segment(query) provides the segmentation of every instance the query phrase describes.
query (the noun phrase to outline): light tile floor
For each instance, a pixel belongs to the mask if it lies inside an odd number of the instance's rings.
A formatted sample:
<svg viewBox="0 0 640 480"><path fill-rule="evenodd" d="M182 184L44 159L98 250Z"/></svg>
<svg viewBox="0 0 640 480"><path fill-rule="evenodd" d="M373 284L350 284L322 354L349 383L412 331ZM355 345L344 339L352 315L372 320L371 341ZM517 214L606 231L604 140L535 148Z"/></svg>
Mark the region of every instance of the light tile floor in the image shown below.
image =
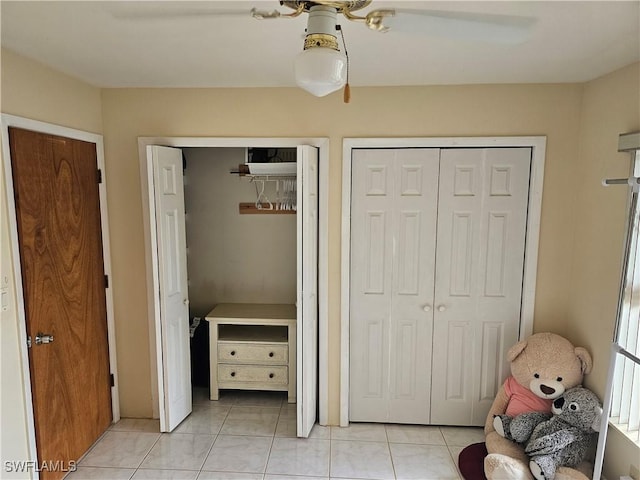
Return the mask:
<svg viewBox="0 0 640 480"><path fill-rule="evenodd" d="M194 389L193 413L170 434L160 434L158 420L124 419L111 427L80 461L77 471L67 476L68 480L91 479L271 480L374 479L458 480L462 478L457 468L458 454L467 445L485 440L482 428L367 424L352 424L349 428L315 426L309 439L295 438L296 418L295 405L286 404L286 393L264 392L223 392L219 401L210 402L204 389Z"/></svg>

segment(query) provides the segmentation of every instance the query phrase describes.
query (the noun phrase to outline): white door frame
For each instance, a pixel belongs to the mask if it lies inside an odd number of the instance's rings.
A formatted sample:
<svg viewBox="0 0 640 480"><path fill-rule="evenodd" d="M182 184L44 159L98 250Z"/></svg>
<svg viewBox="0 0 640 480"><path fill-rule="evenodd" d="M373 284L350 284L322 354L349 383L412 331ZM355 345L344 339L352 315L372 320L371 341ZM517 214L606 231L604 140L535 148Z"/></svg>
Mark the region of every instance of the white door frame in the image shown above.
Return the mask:
<svg viewBox="0 0 640 480"><path fill-rule="evenodd" d="M533 332L533 322L541 209L546 143L546 136L531 136L529 137L473 137L377 138L343 138L342 212L341 281L341 340L340 385L340 426L349 426L349 388L350 292L351 196L352 168L352 150L360 148L479 148L502 147L532 147L532 157L527 224L520 331L519 338L525 338Z"/></svg>
<svg viewBox="0 0 640 480"><path fill-rule="evenodd" d="M318 283L318 328L319 344L318 373L319 423L325 426L328 422L328 260L328 232L329 152L329 139L322 137L272 137L266 138L250 137L138 137L138 144L142 190L142 200L144 228L145 257L147 276L147 294L151 371L151 386L154 418L159 418L158 373L159 368L156 356L155 325L160 313L158 277L156 269L157 263L157 247L155 237L152 233L155 219L151 218L150 211L152 190L150 189L152 173L148 167L147 156L147 146L156 145L181 148L192 147L237 148L255 147L268 148L294 148L300 145L310 145L319 148L319 181L318 192L319 196Z"/></svg>
<svg viewBox="0 0 640 480"><path fill-rule="evenodd" d="M22 377L24 402L27 421L28 448L33 461L37 461L37 454L35 436L35 426L29 366L24 299L19 246L9 139L9 126L93 143L96 145L97 167L104 172L105 168L103 139L102 135L3 113L1 117L2 143L2 155L4 166L4 180L6 189L11 255L13 262L14 283L18 323L19 349L21 357L20 368ZM112 281L105 291L110 370L114 377L114 384L111 388L111 397L113 424L120 420L120 411L116 354L115 330ZM99 190L104 273L112 279L107 201L106 178L103 174ZM34 478L38 478L38 473L34 471Z"/></svg>

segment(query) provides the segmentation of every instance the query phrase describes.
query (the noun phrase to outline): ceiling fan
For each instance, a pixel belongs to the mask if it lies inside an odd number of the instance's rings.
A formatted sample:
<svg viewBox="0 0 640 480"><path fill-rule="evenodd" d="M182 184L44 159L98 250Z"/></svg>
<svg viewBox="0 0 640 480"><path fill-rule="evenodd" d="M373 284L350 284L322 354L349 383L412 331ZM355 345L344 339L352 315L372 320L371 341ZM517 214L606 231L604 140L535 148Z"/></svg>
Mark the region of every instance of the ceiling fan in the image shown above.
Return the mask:
<svg viewBox="0 0 640 480"><path fill-rule="evenodd" d="M345 1L327 0L282 0L279 5L289 8L292 12L273 10L266 11L253 8L250 14L255 18L261 20L298 17L304 13L309 14L303 51L296 57L294 66L297 85L316 96L324 96L345 86L345 102L349 102L348 69L348 56L340 51L337 40L337 32L343 33L337 22L338 15L342 15L346 20L364 23L369 29L383 33L394 31L438 35L475 41L484 41L507 44L518 44L526 40L536 19L529 17L465 12L399 9L384 8L371 10L365 15L354 13L370 5L373 0L349 0Z"/></svg>

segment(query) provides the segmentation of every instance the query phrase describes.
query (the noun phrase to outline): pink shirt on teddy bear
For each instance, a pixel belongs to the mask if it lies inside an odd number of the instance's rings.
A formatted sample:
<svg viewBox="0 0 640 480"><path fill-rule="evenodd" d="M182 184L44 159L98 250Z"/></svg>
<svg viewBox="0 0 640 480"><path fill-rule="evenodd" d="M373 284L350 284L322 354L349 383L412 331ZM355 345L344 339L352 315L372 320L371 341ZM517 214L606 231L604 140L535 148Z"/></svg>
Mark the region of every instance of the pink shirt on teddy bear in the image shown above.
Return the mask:
<svg viewBox="0 0 640 480"><path fill-rule="evenodd" d="M509 398L509 402L506 409L506 415L513 417L523 413L532 412L550 412L553 400L540 398L528 389L518 383L514 377L510 375L505 382L504 387L505 391Z"/></svg>

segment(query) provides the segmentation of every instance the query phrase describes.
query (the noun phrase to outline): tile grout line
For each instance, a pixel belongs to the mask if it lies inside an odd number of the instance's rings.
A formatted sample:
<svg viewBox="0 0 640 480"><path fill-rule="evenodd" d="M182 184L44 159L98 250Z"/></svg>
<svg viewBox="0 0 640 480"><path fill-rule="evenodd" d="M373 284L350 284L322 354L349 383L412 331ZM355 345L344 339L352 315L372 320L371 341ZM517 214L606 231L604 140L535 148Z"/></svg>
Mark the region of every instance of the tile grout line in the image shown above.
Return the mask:
<svg viewBox="0 0 640 480"><path fill-rule="evenodd" d="M396 469L391 449L388 433L387 428L387 424L384 424L385 437L387 442L387 447L389 454L389 456L391 463L394 479L397 479L397 476Z"/></svg>
<svg viewBox="0 0 640 480"><path fill-rule="evenodd" d="M281 404L279 414L275 425L274 430L266 460L262 474L262 476L263 480L265 479L267 474L267 470L269 462L273 448L273 446L275 439L278 424L280 420L280 418L282 414L282 409L283 407L281 402Z"/></svg>
<svg viewBox="0 0 640 480"><path fill-rule="evenodd" d="M221 424L215 439L210 448L206 456L196 477L196 479L200 477L201 473L206 472L203 469L206 462L209 457L218 438L222 435L223 436L227 434L220 434L234 406L235 407L243 407L237 403L238 399L236 397L229 406L229 408L226 414L224 419ZM229 473L245 473L243 472L226 472ZM263 474L263 480L264 480L264 472ZM242 436L240 435L233 435L236 436ZM250 436L249 434L244 436ZM265 467L266 470L266 464Z"/></svg>
<svg viewBox="0 0 640 480"><path fill-rule="evenodd" d="M215 437L207 453L204 458L199 470L196 478L199 477L201 472L203 472L204 466L212 452L215 445L220 435L219 432Z"/></svg>
<svg viewBox="0 0 640 480"><path fill-rule="evenodd" d="M76 462L78 467L80 467L81 462L89 455L104 438L111 430L114 424L113 422L108 429L104 431L89 448Z"/></svg>
<svg viewBox="0 0 640 480"><path fill-rule="evenodd" d="M196 478L197 479L200 475L203 470L204 466L210 455L216 442L220 435L220 431L224 422L224 420L220 428L215 436L213 441L207 452L197 473Z"/></svg>
<svg viewBox="0 0 640 480"><path fill-rule="evenodd" d="M204 466L206 463L215 445L215 444L219 437L223 427L231 411L232 407L233 406L229 406L229 408L226 413L215 436L214 440L205 457L196 477L197 480L203 471Z"/></svg>
<svg viewBox="0 0 640 480"><path fill-rule="evenodd" d="M333 445L332 430L333 426L328 426L329 430L329 460L328 479L332 478L332 463L333 465L332 459Z"/></svg>
<svg viewBox="0 0 640 480"><path fill-rule="evenodd" d="M147 452L139 463L137 467L134 468L134 471L130 478L130 480L133 478L140 468L140 467L144 462L150 453L151 451L157 444L160 440L164 434L161 431L159 435L156 439Z"/></svg>

